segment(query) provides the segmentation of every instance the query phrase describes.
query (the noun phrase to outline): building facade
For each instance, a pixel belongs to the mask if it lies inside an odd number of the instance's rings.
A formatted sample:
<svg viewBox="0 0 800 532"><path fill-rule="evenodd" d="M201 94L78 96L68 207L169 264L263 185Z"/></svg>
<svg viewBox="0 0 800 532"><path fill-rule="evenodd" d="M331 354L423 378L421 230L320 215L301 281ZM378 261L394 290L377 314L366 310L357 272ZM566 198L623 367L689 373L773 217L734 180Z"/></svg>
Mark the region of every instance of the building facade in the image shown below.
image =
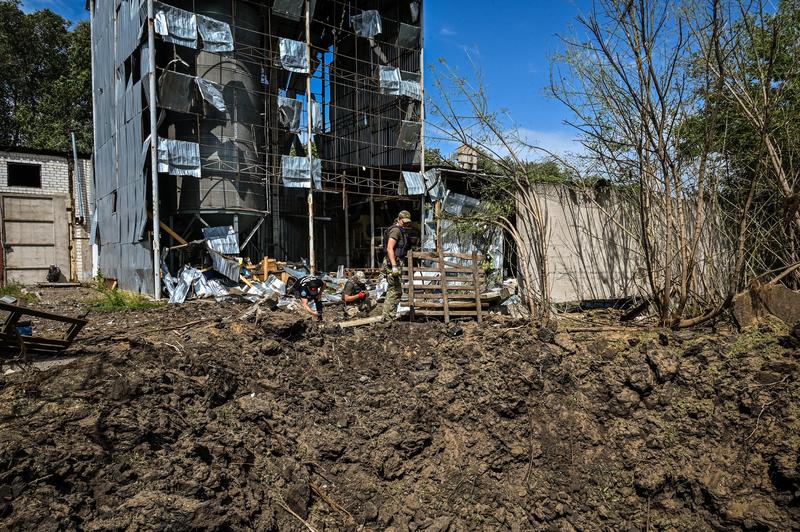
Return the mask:
<svg viewBox="0 0 800 532"><path fill-rule="evenodd" d="M91 159L87 156L79 156L77 173L72 154L14 148L0 148L0 239L2 243L2 281L29 284L46 281L50 266L57 266L62 272L62 281L84 281L92 278L92 253L89 234L93 196Z"/></svg>
<svg viewBox="0 0 800 532"><path fill-rule="evenodd" d="M339 266L375 266L375 242L400 209L411 209L421 220L424 209L424 85L423 6L421 0L166 0L120 0L113 2L91 0L95 134L95 180L100 269L126 289L159 294L161 268L175 269L192 258L181 251L161 255L161 249L200 238L204 227L233 226L244 256L257 260L264 256L291 261L306 260L314 270L331 270Z"/></svg>

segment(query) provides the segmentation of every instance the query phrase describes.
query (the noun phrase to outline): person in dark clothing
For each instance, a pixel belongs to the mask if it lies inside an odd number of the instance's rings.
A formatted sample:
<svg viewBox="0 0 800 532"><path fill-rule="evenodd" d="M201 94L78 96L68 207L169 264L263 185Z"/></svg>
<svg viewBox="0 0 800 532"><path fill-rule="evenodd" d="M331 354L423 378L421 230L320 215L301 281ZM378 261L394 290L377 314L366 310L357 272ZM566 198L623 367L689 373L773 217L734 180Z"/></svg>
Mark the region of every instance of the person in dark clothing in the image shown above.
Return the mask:
<svg viewBox="0 0 800 532"><path fill-rule="evenodd" d="M361 313L367 313L376 307L376 303L370 298L370 294L367 288L366 279L364 272L358 271L349 279L345 285L343 293L343 299L346 317L350 318L354 317Z"/></svg>
<svg viewBox="0 0 800 532"><path fill-rule="evenodd" d="M402 287L401 270L403 262L410 247L410 240L407 230L411 222L411 214L403 209L399 214L394 223L386 232L383 245L385 257L383 264L388 284L388 289L383 309L384 318L388 321L395 319L397 315L397 307L402 297Z"/></svg>
<svg viewBox="0 0 800 532"><path fill-rule="evenodd" d="M323 313L322 296L325 286L325 282L313 275L308 275L297 280L292 287L295 297L299 298L305 310L311 315L317 317L318 321L323 321ZM314 310L309 304L309 300L314 301Z"/></svg>

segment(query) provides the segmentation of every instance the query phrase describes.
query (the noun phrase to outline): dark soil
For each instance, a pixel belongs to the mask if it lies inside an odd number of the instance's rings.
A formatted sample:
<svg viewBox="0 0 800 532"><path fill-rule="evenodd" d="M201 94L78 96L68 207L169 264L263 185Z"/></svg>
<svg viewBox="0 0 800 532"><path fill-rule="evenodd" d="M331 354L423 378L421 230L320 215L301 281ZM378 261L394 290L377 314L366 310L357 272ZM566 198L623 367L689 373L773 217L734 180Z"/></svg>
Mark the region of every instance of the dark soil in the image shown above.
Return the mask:
<svg viewBox="0 0 800 532"><path fill-rule="evenodd" d="M800 352L787 327L767 324L743 334L630 332L541 335L516 322L459 323L460 335L438 323L406 323L335 333L287 312L268 312L260 324L226 320L249 308L242 304L193 304L146 311L95 315L71 351L80 358L66 366L45 371L30 370L0 377L0 527L19 530L102 529L232 529L287 530L316 530L427 530L788 530L800 527ZM66 299L51 303L50 310L78 314L82 306ZM201 319L207 322L186 329L158 330Z"/></svg>

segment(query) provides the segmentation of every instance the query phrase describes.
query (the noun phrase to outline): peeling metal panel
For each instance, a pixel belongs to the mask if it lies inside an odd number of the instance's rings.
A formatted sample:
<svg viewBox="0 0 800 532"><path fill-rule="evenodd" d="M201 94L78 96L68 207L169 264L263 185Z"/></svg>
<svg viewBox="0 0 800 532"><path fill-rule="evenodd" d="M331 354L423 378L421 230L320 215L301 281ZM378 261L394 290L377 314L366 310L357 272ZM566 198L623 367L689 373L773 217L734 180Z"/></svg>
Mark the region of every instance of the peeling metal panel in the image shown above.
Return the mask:
<svg viewBox="0 0 800 532"><path fill-rule="evenodd" d="M309 170L309 157L282 156L282 176L284 186L291 188L311 188L311 174L313 173L314 187L318 189L322 188L321 177L321 161L318 159L312 159L312 164L313 172Z"/></svg>
<svg viewBox="0 0 800 532"><path fill-rule="evenodd" d="M226 257L218 253L211 251L210 253L212 260L212 266L215 271L234 281L238 282L241 272L241 267L238 261Z"/></svg>
<svg viewBox="0 0 800 532"><path fill-rule="evenodd" d="M351 16L350 21L354 32L361 37L369 38L373 38L382 32L382 22L380 14L377 10L368 10L358 15Z"/></svg>
<svg viewBox="0 0 800 532"><path fill-rule="evenodd" d="M203 49L212 52L223 53L234 51L234 43L230 25L224 22L205 16L197 15L197 24L198 30L203 42Z"/></svg>
<svg viewBox="0 0 800 532"><path fill-rule="evenodd" d="M155 30L161 37L166 42L197 49L198 45L197 19L196 14L158 2L155 5Z"/></svg>
<svg viewBox="0 0 800 532"><path fill-rule="evenodd" d="M322 106L319 102L312 100L311 103L311 107L312 129L314 133L320 133L324 132L324 126Z"/></svg>
<svg viewBox="0 0 800 532"><path fill-rule="evenodd" d="M172 71L166 71L158 78L158 102L160 107L174 111L188 114L191 110L194 102L194 96L195 78L187 75Z"/></svg>
<svg viewBox="0 0 800 532"><path fill-rule="evenodd" d="M397 147L408 150L412 150L416 148L419 142L421 134L421 123L418 122L402 121L398 136Z"/></svg>
<svg viewBox="0 0 800 532"><path fill-rule="evenodd" d="M415 172L403 171L402 175L405 187L405 191L407 195L423 195L426 189L423 178L421 173Z"/></svg>
<svg viewBox="0 0 800 532"><path fill-rule="evenodd" d="M278 118L280 126L292 132L297 133L301 129L300 124L303 106L303 102L297 99L278 96L277 100L278 112Z"/></svg>
<svg viewBox="0 0 800 532"><path fill-rule="evenodd" d="M398 45L404 48L417 50L420 48L421 40L421 27L402 23L400 23L397 41Z"/></svg>
<svg viewBox="0 0 800 532"><path fill-rule="evenodd" d="M380 66L379 70L381 93L389 95L400 95L401 91L401 82L402 84L400 69L398 68L386 66Z"/></svg>
<svg viewBox="0 0 800 532"><path fill-rule="evenodd" d="M447 191L441 179L441 174L439 169L431 169L426 171L423 175L425 181L426 189L432 201L437 201L444 198Z"/></svg>
<svg viewBox="0 0 800 532"><path fill-rule="evenodd" d="M202 229L202 233L207 242L209 248L220 253L230 255L237 255L240 251L238 239L238 235L232 226L222 226L220 227L210 227Z"/></svg>
<svg viewBox="0 0 800 532"><path fill-rule="evenodd" d="M422 87L420 83L416 81L406 80L401 80L400 85L399 94L413 99L421 102L423 98Z"/></svg>
<svg viewBox="0 0 800 532"><path fill-rule="evenodd" d="M457 193L450 192L447 196L444 202L443 208L445 212L458 216L464 216L476 210L480 206L480 202L478 199Z"/></svg>
<svg viewBox="0 0 800 532"><path fill-rule="evenodd" d="M179 176L186 176L201 177L201 169L200 148L198 143L170 139L158 138L158 171L172 175Z"/></svg>
<svg viewBox="0 0 800 532"><path fill-rule="evenodd" d="M310 72L308 52L306 43L286 38L280 38L279 42L280 58L283 68L292 72L307 74Z"/></svg>
<svg viewBox="0 0 800 532"><path fill-rule="evenodd" d="M227 108L224 99L222 86L198 76L195 80L196 82L202 97L220 112L226 112Z"/></svg>

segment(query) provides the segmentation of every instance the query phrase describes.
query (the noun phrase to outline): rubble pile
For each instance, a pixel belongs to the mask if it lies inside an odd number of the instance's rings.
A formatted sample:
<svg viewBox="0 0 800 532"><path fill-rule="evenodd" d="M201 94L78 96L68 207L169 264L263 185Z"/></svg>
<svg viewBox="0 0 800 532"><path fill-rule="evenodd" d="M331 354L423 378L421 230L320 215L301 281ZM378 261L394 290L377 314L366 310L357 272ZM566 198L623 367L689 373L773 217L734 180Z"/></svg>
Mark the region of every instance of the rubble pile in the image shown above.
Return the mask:
<svg viewBox="0 0 800 532"><path fill-rule="evenodd" d="M18 372L0 378L0 526L11 529L244 528L263 530L374 530L689 529L790 529L800 527L800 355L794 333L767 326L743 334L632 332L572 335L557 332L542 339L524 323L500 317L482 327L470 322L448 327L440 323L396 323L345 331L321 327L288 312L270 312L257 324L236 319L243 306L224 302L213 305L194 304L188 321L185 306L93 317L72 351L83 356L67 366L43 372Z"/></svg>

